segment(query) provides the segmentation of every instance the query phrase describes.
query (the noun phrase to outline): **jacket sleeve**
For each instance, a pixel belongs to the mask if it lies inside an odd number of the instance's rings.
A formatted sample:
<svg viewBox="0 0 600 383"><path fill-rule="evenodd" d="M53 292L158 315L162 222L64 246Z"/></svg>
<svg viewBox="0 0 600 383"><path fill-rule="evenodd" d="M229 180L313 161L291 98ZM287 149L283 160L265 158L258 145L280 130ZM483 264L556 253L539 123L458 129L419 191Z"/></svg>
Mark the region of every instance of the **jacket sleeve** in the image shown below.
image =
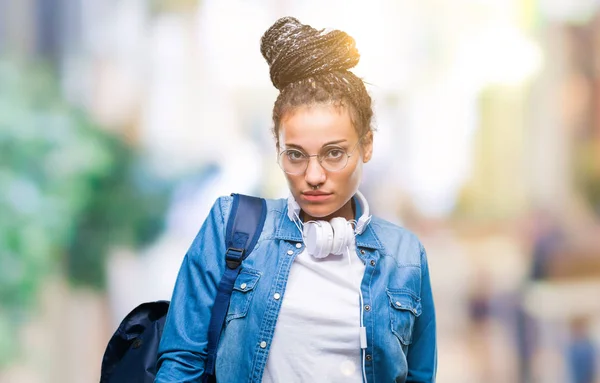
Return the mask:
<svg viewBox="0 0 600 383"><path fill-rule="evenodd" d="M435 382L437 362L436 321L434 304L427 261L426 252L421 244L421 294L422 314L416 319L413 331L413 340L408 349L407 354L408 372L407 379L407 383L431 383Z"/></svg>
<svg viewBox="0 0 600 383"><path fill-rule="evenodd" d="M158 351L158 362L155 383L170 383L199 381L203 372L207 351L207 336L212 307L216 296L219 282L225 267L225 240L226 220L231 206L231 197L221 197L215 203L183 260L175 285L163 333Z"/></svg>

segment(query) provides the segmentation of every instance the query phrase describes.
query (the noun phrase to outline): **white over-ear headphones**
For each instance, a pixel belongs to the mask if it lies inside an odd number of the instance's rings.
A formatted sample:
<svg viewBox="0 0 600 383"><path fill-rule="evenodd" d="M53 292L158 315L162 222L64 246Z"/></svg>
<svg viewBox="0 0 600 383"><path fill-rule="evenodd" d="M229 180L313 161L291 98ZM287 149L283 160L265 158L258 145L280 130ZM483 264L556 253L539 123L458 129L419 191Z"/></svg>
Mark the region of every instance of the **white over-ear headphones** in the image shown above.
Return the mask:
<svg viewBox="0 0 600 383"><path fill-rule="evenodd" d="M353 248L355 244L355 234L359 235L363 232L370 220L369 210L367 201L358 190L356 194L362 213L353 229L352 222L341 217L337 217L328 222L323 220L303 222L299 219L300 207L291 194L288 198L288 216L290 220L296 224L302 224L302 233L307 250L309 254L316 258L324 258L330 254L341 255L346 248Z"/></svg>

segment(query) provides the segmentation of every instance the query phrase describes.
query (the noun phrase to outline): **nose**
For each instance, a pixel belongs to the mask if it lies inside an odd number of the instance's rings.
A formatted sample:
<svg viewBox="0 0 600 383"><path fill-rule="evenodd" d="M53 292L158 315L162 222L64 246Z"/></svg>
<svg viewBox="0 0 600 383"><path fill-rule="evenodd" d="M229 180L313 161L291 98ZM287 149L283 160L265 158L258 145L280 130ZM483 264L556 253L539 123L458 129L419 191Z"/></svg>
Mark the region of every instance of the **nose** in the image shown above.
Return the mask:
<svg viewBox="0 0 600 383"><path fill-rule="evenodd" d="M310 157L305 174L305 180L308 184L313 185L320 185L325 181L326 177L326 171L321 165L316 157Z"/></svg>

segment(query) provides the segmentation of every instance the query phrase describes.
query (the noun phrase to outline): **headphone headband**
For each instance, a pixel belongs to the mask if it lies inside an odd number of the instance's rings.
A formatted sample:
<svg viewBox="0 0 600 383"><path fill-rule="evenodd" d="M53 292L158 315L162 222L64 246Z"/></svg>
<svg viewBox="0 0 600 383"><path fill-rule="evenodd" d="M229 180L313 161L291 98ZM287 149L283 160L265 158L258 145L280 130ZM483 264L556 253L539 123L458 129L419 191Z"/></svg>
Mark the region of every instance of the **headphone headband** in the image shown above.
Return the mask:
<svg viewBox="0 0 600 383"><path fill-rule="evenodd" d="M371 216L369 213L369 206L367 200L361 192L357 190L355 195L359 203L359 208L362 210L361 215L356 223L355 234L359 235L362 234L371 220Z"/></svg>

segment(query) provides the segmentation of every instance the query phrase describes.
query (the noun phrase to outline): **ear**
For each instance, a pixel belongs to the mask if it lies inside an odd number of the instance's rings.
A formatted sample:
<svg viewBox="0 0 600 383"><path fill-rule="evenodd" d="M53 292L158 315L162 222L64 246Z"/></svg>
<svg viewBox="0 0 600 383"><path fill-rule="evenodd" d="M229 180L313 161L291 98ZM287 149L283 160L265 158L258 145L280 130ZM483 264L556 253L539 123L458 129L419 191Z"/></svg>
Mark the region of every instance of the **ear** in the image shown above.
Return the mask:
<svg viewBox="0 0 600 383"><path fill-rule="evenodd" d="M362 149L363 163L365 163L369 162L372 156L373 148L373 133L372 131L368 131L365 135L363 139L362 145Z"/></svg>

